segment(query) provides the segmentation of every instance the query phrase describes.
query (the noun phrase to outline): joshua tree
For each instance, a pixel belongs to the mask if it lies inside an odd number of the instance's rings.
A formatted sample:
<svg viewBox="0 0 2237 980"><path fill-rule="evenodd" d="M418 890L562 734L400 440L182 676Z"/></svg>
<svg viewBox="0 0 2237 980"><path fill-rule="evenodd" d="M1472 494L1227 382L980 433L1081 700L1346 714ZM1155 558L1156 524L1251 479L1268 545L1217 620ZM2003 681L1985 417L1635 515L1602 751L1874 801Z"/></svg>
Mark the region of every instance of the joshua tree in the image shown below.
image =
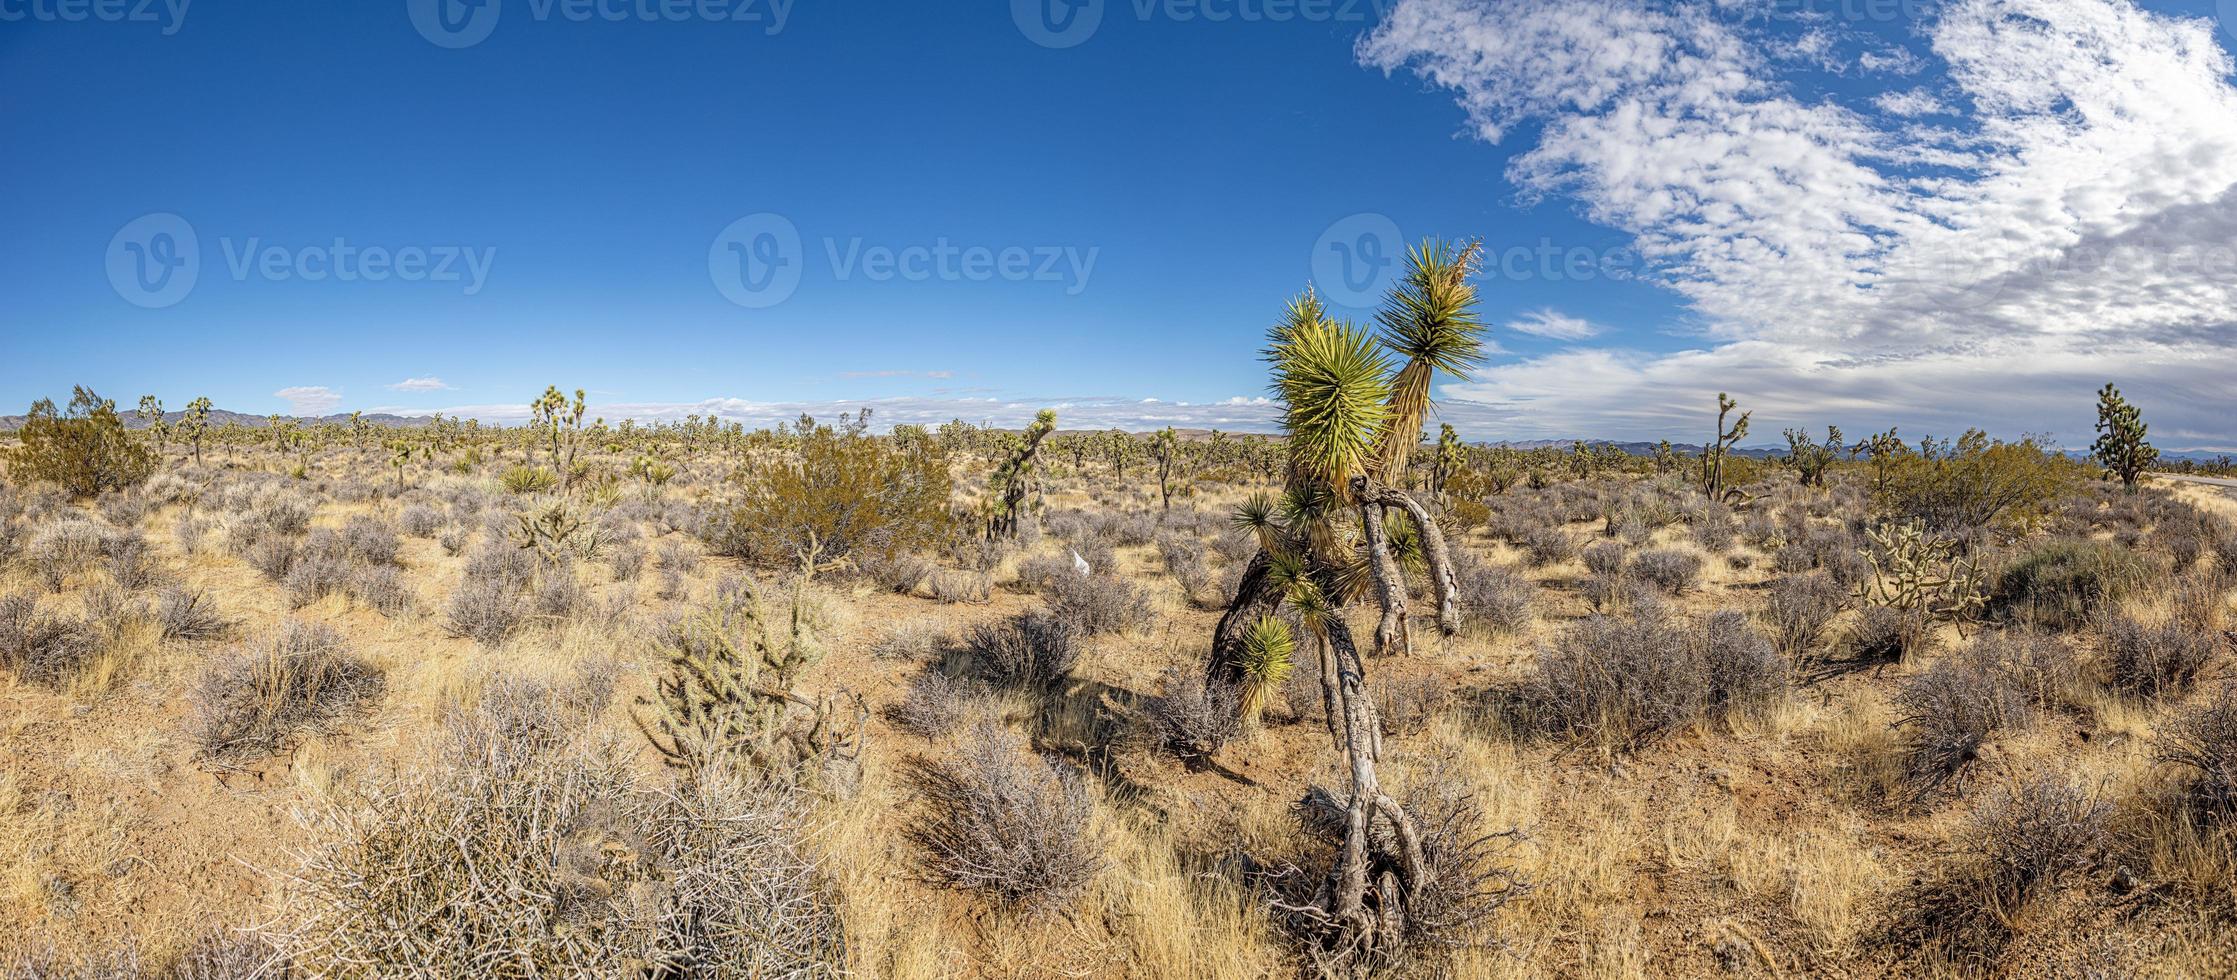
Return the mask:
<svg viewBox="0 0 2237 980"><path fill-rule="evenodd" d="M2098 436L2093 446L2093 453L2098 462L2119 479L2126 490L2133 492L2139 476L2157 460L2158 450L2145 440L2147 428L2137 407L2125 401L2118 388L2109 382L2100 392L2096 428Z"/></svg>
<svg viewBox="0 0 2237 980"><path fill-rule="evenodd" d="M1406 591L1393 550L1393 524L1409 525L1429 569L1444 632L1457 632L1456 586L1444 537L1421 504L1387 481L1403 474L1420 437L1436 372L1461 375L1480 360L1482 324L1476 319L1474 290L1467 280L1478 249L1429 243L1409 251L1407 275L1393 289L1374 332L1332 320L1310 291L1295 301L1271 334L1267 355L1284 409L1290 479L1280 502L1261 495L1237 514L1236 525L1256 533L1260 547L1216 633L1206 676L1214 684L1247 686L1272 639L1261 625L1286 605L1297 609L1315 641L1332 734L1348 760L1349 794L1337 800L1344 830L1338 861L1309 902L1280 909L1312 933L1328 967L1358 975L1401 950L1410 911L1434 884L1413 818L1380 788L1376 770L1382 738L1377 712L1365 688L1365 664L1338 607L1371 592L1382 610L1373 644L1378 655L1400 655L1408 650Z"/></svg>
<svg viewBox="0 0 2237 980"><path fill-rule="evenodd" d="M1151 442L1149 452L1151 458L1156 464L1161 500L1161 509L1169 511L1172 492L1172 472L1182 453L1176 430L1169 426L1156 434Z"/></svg>
<svg viewBox="0 0 2237 980"><path fill-rule="evenodd" d="M1887 432L1874 434L1849 447L1848 452L1852 459L1859 454L1866 454L1874 467L1875 483L1875 493L1884 490L1897 457L1908 451L1908 447L1899 437L1897 428L1891 427Z"/></svg>
<svg viewBox="0 0 2237 980"><path fill-rule="evenodd" d="M162 458L166 451L167 444L173 428L167 421L161 400L153 395L143 395L134 414L144 422L155 445L158 459Z"/></svg>
<svg viewBox="0 0 2237 980"><path fill-rule="evenodd" d="M195 462L198 466L202 461L202 444L208 429L208 419L213 406L208 397L197 397L188 404L177 426L181 438L191 446Z"/></svg>
<svg viewBox="0 0 2237 980"><path fill-rule="evenodd" d="M573 463L578 449L583 417L586 411L585 392L578 388L571 403L555 386L548 386L546 393L530 404L534 427L544 432L554 468L569 486L573 480Z"/></svg>
<svg viewBox="0 0 2237 980"><path fill-rule="evenodd" d="M1431 490L1440 500L1444 499L1447 480L1465 464L1466 448L1450 424L1441 424L1433 465Z"/></svg>
<svg viewBox="0 0 2237 980"><path fill-rule="evenodd" d="M1021 437L1014 437L1010 452L989 479L987 536L990 540L1016 537L1020 513L1025 509L1027 497L1038 489L1038 454L1042 442L1055 428L1056 416L1053 410L1041 410Z"/></svg>
<svg viewBox="0 0 2237 980"><path fill-rule="evenodd" d="M1783 434L1789 446L1787 463L1796 468L1802 486L1824 487L1824 476L1839 452L1844 448L1843 437L1838 427L1829 426L1827 439L1823 444L1812 443L1806 429L1786 429Z"/></svg>
<svg viewBox="0 0 2237 980"><path fill-rule="evenodd" d="M1701 485L1704 493L1712 498L1721 500L1726 497L1724 465L1730 451L1747 432L1751 412L1744 412L1728 429L1725 423L1726 417L1738 404L1725 393L1718 392L1719 411L1713 441L1704 447Z"/></svg>

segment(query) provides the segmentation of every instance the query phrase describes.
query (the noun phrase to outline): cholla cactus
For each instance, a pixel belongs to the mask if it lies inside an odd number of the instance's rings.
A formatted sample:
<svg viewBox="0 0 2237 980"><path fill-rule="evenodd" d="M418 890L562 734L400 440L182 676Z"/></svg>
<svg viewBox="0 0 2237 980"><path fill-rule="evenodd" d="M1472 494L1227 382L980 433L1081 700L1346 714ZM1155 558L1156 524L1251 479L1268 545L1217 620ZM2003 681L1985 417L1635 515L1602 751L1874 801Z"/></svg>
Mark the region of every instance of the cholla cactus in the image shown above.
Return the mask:
<svg viewBox="0 0 2237 980"><path fill-rule="evenodd" d="M1915 521L1899 525L1885 524L1867 534L1872 546L1861 551L1871 566L1872 576L1860 589L1860 596L1868 602L1907 611L1925 620L1964 624L1976 621L1987 603L1984 582L1975 562L1957 556L1955 541L1926 535L1923 524Z"/></svg>
<svg viewBox="0 0 2237 980"><path fill-rule="evenodd" d="M1026 507L1027 498L1038 489L1038 453L1043 440L1055 429L1056 419L1055 411L1043 409L1021 437L1013 437L1010 452L989 479L987 504L987 536L989 540L1012 538L1016 535L1019 517Z"/></svg>
<svg viewBox="0 0 2237 980"><path fill-rule="evenodd" d="M866 713L858 696L802 695L792 688L800 672L822 656L803 601L804 581L795 584L788 627L774 625L757 595L730 596L681 627L664 650L668 664L653 698L640 698L631 719L664 761L694 780L714 766L732 766L748 777L782 786L812 781L836 764L857 761Z"/></svg>

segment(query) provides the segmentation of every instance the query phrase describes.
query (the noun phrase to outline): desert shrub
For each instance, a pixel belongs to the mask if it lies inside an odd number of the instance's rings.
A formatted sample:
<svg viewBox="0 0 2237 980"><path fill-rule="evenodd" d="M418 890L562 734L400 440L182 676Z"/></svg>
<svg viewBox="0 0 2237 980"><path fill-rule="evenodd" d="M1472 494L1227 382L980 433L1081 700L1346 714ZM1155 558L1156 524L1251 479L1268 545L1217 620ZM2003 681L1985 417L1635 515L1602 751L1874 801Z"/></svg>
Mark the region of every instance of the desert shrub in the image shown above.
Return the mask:
<svg viewBox="0 0 2237 980"><path fill-rule="evenodd" d="M1610 745L1637 746L1694 723L1726 720L1738 713L1762 708L1787 689L1786 667L1770 644L1737 613L1720 613L1694 623L1681 622L1650 602L1628 617L1594 616L1568 629L1539 653L1536 675L1523 692L1528 723L1552 734Z"/></svg>
<svg viewBox="0 0 2237 980"><path fill-rule="evenodd" d="M158 593L155 609L155 617L164 638L193 641L221 637L230 631L233 623L224 617L206 593L177 586L170 586Z"/></svg>
<svg viewBox="0 0 2237 980"><path fill-rule="evenodd" d="M1223 608L1229 596L1220 594L1218 584L1208 562L1201 540L1192 536L1168 534L1159 536L1159 548L1167 570L1179 587L1184 598L1193 606L1204 609Z"/></svg>
<svg viewBox="0 0 2237 980"><path fill-rule="evenodd" d="M1535 610L1540 590L1535 583L1508 568L1477 564L1459 576L1459 602L1464 620L1469 626L1495 633L1517 633L1525 630L1535 620Z"/></svg>
<svg viewBox="0 0 2237 980"><path fill-rule="evenodd" d="M1029 614L998 622L977 624L966 633L965 643L980 671L992 683L1019 689L1047 689L1063 682L1080 657L1079 632L1068 621L1042 614Z"/></svg>
<svg viewBox="0 0 2237 980"><path fill-rule="evenodd" d="M1973 640L1966 655L1981 664L1981 669L1996 677L2000 685L2016 692L2034 708L2049 710L2059 708L2072 702L2082 679L2082 665L2072 645L2057 635L2033 629L2016 628L1984 633Z"/></svg>
<svg viewBox="0 0 2237 980"><path fill-rule="evenodd" d="M453 594L446 610L446 629L453 636L471 639L484 646L493 647L499 645L520 625L524 611L517 592L496 581L482 578L468 578Z"/></svg>
<svg viewBox="0 0 2237 980"><path fill-rule="evenodd" d="M379 697L385 682L379 669L347 652L341 636L330 627L288 620L277 633L217 658L196 681L187 697L190 710L188 737L202 758L223 760L277 751L300 732L321 729Z"/></svg>
<svg viewBox="0 0 2237 980"><path fill-rule="evenodd" d="M137 591L155 584L157 570L146 538L137 530L121 529L102 535L100 541L102 567L113 584L128 591Z"/></svg>
<svg viewBox="0 0 2237 980"><path fill-rule="evenodd" d="M1435 676L1420 674L1393 677L1383 671L1368 685L1381 727L1386 735L1399 736L1417 734L1427 729L1437 715L1451 703L1452 691L1449 682Z"/></svg>
<svg viewBox="0 0 2237 980"><path fill-rule="evenodd" d="M1601 541L1584 548L1580 555L1589 574L1609 579L1618 578L1623 572L1627 551L1623 545L1609 541Z"/></svg>
<svg viewBox="0 0 2237 980"><path fill-rule="evenodd" d="M355 515L348 519L340 533L346 551L352 559L369 564L388 565L394 564L401 547L397 529L388 522L369 515Z"/></svg>
<svg viewBox="0 0 2237 980"><path fill-rule="evenodd" d="M928 583L928 590L935 599L943 603L954 604L982 604L989 601L994 586L990 573L966 570L941 570L935 571Z"/></svg>
<svg viewBox="0 0 2237 980"><path fill-rule="evenodd" d="M1632 576L1661 590L1667 594L1676 594L1692 588L1698 582L1702 563L1699 556L1688 552L1669 549L1649 549L1636 554L1629 563L1629 571Z"/></svg>
<svg viewBox="0 0 2237 980"><path fill-rule="evenodd" d="M920 619L907 619L898 624L872 649L873 657L880 660L922 660L930 657L948 645L949 635L934 623Z"/></svg>
<svg viewBox="0 0 2237 980"><path fill-rule="evenodd" d="M929 549L950 535L955 521L948 507L952 484L944 455L928 440L900 443L818 425L801 434L796 459L767 462L744 471L741 478L742 500L710 523L711 542L718 552L761 563L830 565L868 554L884 555Z"/></svg>
<svg viewBox="0 0 2237 980"><path fill-rule="evenodd" d="M1764 618L1779 649L1790 656L1799 657L1815 646L1822 637L1832 618L1848 605L1850 595L1823 573L1784 576L1771 582L1764 612Z"/></svg>
<svg viewBox="0 0 2237 980"><path fill-rule="evenodd" d="M2090 866L2104 848L2110 805L2058 777L2039 774L1998 791L1970 815L1961 838L1962 851L1978 856L1981 880L1994 900L1993 907L2008 914L2017 912L2031 898Z"/></svg>
<svg viewBox="0 0 2237 980"><path fill-rule="evenodd" d="M923 852L923 868L929 878L957 889L981 890L1027 912L1055 912L1079 898L1104 865L1090 829L1095 804L1079 778L1026 751L1018 738L988 723L975 730L952 758L914 759L908 773L923 808L906 833Z"/></svg>
<svg viewBox="0 0 2237 980"><path fill-rule="evenodd" d="M136 529L145 519L152 506L150 500L134 489L111 494L97 500L96 509L106 521L119 528Z"/></svg>
<svg viewBox="0 0 2237 980"><path fill-rule="evenodd" d="M308 530L317 510L316 504L301 495L283 492L270 494L257 499L252 512L259 521L272 531L287 535L301 534Z"/></svg>
<svg viewBox="0 0 2237 980"><path fill-rule="evenodd" d="M28 560L40 578L51 591L60 592L70 577L93 567L102 555L103 535L99 526L81 517L67 516L41 524L30 536L25 549Z"/></svg>
<svg viewBox="0 0 2237 980"><path fill-rule="evenodd" d="M191 555L202 551L203 540L211 528L211 523L207 520L195 517L190 514L181 514L175 523L173 529L174 540L181 552Z"/></svg>
<svg viewBox="0 0 2237 980"><path fill-rule="evenodd" d="M2027 698L2000 673L1996 663L1979 654L1979 647L1970 647L1937 661L1930 669L1906 681L1893 698L1904 756L1904 778L1919 800L1941 786L1974 758L1993 732L2020 724L2028 714Z"/></svg>
<svg viewBox="0 0 2237 980"><path fill-rule="evenodd" d="M632 543L617 546L608 552L606 559L616 581L635 581L642 572L647 556L645 549L640 545Z"/></svg>
<svg viewBox="0 0 2237 980"><path fill-rule="evenodd" d="M2147 580L2150 569L2143 559L2119 544L2078 539L2056 539L2027 550L1998 570L1990 598L1991 609L2004 617L2037 623L2053 629L2075 629L2087 622L2100 607L2122 600Z"/></svg>
<svg viewBox="0 0 2237 980"><path fill-rule="evenodd" d="M936 569L930 561L915 553L897 552L887 553L871 552L859 556L855 563L857 573L880 588L892 593L906 595L915 593L932 575Z"/></svg>
<svg viewBox="0 0 2237 980"><path fill-rule="evenodd" d="M38 610L34 596L20 593L0 596L0 666L24 681L56 688L71 680L98 650L98 639L92 623Z"/></svg>
<svg viewBox="0 0 2237 980"><path fill-rule="evenodd" d="M282 918L265 929L294 963L345 963L381 976L772 976L823 978L844 975L843 928L826 881L800 845L791 803L722 779L706 779L666 792L641 791L623 754L604 745L548 747L546 741L477 736L459 738L443 764L386 780L371 791L367 806L329 806L304 818L317 843L292 876Z"/></svg>
<svg viewBox="0 0 2237 980"><path fill-rule="evenodd" d="M679 540L670 540L661 546L654 556L655 567L664 572L673 572L687 576L696 572L702 561L700 553L690 546Z"/></svg>
<svg viewBox="0 0 2237 980"><path fill-rule="evenodd" d="M966 680L958 680L937 669L925 671L912 681L906 694L893 710L893 720L901 728L927 738L939 738L952 732L971 715L975 706L985 695L985 688Z"/></svg>
<svg viewBox="0 0 2237 980"><path fill-rule="evenodd" d="M19 446L7 457L9 474L17 482L51 481L73 496L86 497L135 486L147 479L157 465L152 451L128 434L114 404L84 387L77 387L66 410L59 411L50 399L35 401L17 433Z"/></svg>
<svg viewBox="0 0 2237 980"><path fill-rule="evenodd" d="M1536 526L1523 530L1521 543L1531 567L1542 567L1566 561L1577 555L1577 547L1573 538L1562 528L1552 526Z"/></svg>
<svg viewBox="0 0 2237 980"><path fill-rule="evenodd" d="M2227 627L2227 596L2233 584L2229 575L2216 568L2209 567L2184 574L2176 579L2171 597L2171 620L2195 631L2217 633Z"/></svg>
<svg viewBox="0 0 2237 980"><path fill-rule="evenodd" d="M446 555L455 557L463 552L472 535L471 531L462 527L454 527L443 531L438 540L439 545Z"/></svg>
<svg viewBox="0 0 2237 980"><path fill-rule="evenodd" d="M440 512L434 507L424 504L413 504L404 508L399 517L398 525L403 534L417 538L426 538L434 536L444 525L445 520Z"/></svg>
<svg viewBox="0 0 2237 980"><path fill-rule="evenodd" d="M1129 632L1146 625L1152 616L1149 596L1144 590L1117 578L1099 574L1086 576L1070 575L1058 578L1042 594L1053 616L1082 635L1094 635Z"/></svg>
<svg viewBox="0 0 2237 980"><path fill-rule="evenodd" d="M330 594L345 590L355 569L342 538L328 529L321 528L313 531L294 552L280 583L288 592L292 605L299 608Z"/></svg>
<svg viewBox="0 0 2237 980"><path fill-rule="evenodd" d="M1241 690L1235 686L1206 680L1201 671L1178 666L1168 668L1161 677L1158 693L1147 698L1141 704L1145 733L1150 743L1193 765L1209 760L1242 731Z"/></svg>
<svg viewBox="0 0 2237 980"><path fill-rule="evenodd" d="M2085 467L2046 450L2031 438L2008 442L1991 440L1980 430L1969 430L1955 441L1938 444L1931 455L1907 451L1893 460L1879 494L1882 502L1897 520L1919 519L1935 532L1958 533L2019 519L2045 510L2084 478Z"/></svg>
<svg viewBox="0 0 2237 980"><path fill-rule="evenodd" d="M2163 725L2156 741L2154 759L2161 764L2176 767L2183 781L2184 804L2195 813L2217 821L2237 818L2237 684L2224 685L2215 695Z"/></svg>
<svg viewBox="0 0 2237 980"><path fill-rule="evenodd" d="M1891 606L1868 604L1860 612L1850 627L1846 640L1851 657L1861 660L1899 661L1925 651L1932 638L1926 620L1916 613Z"/></svg>
<svg viewBox="0 0 2237 980"><path fill-rule="evenodd" d="M2177 695L2189 689L2212 657L2219 644L2220 636L2195 630L2177 621L2147 626L2124 616L2114 616L2104 622L2104 661L2107 685L2124 693L2145 698L2159 698Z"/></svg>

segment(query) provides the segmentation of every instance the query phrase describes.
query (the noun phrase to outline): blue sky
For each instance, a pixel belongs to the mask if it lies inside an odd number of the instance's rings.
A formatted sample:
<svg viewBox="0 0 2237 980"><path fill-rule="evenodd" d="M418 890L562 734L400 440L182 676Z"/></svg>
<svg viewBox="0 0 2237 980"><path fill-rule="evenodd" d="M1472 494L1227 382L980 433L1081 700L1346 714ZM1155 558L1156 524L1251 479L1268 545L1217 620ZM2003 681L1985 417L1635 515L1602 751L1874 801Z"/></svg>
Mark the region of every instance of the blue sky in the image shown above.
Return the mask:
<svg viewBox="0 0 2237 980"><path fill-rule="evenodd" d="M1028 4L723 0L719 2L486 0L483 39L416 29L412 3L196 2L147 20L64 17L65 0L0 0L0 296L0 411L88 382L124 402L151 391L175 406L200 393L235 411L455 410L503 418L548 384L587 388L606 414L658 417L707 410L755 420L867 401L888 418L1013 417L1056 403L1070 424L1265 426L1264 372L1253 351L1282 301L1316 275L1340 299L1331 247L1429 235L1481 238L1505 267L1484 276L1497 369L1446 389L1448 413L1473 438L1682 435L1719 386L1765 408L1759 423L1949 430L1961 419L2086 438L2087 415L2053 414L2022 398L2004 410L1981 384L2015 359L2055 363L2071 333L1995 326L1932 342L1878 307L1798 333L1787 327L1852 297L1769 292L1759 281L1884 277L1914 257L1906 219L1967 226L1946 201L2009 217L2028 182L1998 168L2039 144L2090 150L2121 134L2026 128L2071 107L2035 104L1982 59L1983 31L2023 30L2046 10L1861 17L1833 0L1797 0L1756 10L1580 4L1435 0L1294 7L1109 0L1076 46L1036 44ZM2151 349L2109 354L2011 393L2088 392L2131 363L2148 415L2227 395L2182 368L2228 343L2228 295L2181 280L2149 284L2182 302L2122 327ZM2129 119L2192 153L2164 155L2163 184L2067 189L2133 216L2142 200L2202 244L2227 228L2219 125ZM2112 39L2162 29L2171 42L2114 54L2179 77L2205 105L2222 108L2227 75L2182 40L2214 6L2037 2ZM1639 94L1762 160L1799 138L1803 162L1657 156L1662 136L1624 149L1617 106ZM2040 324L2044 302L2080 322L2105 320L2053 256L2052 275L1962 307ZM131 295L149 230L191 229L200 267L185 293ZM1948 153L1827 155L1846 138L1811 112L1835 105L1890 143L1937 144L1899 127L1937 118ZM1665 41L1627 65L1592 55L1526 69L1485 32L1571 53ZM740 303L726 228L739 246L799 272ZM1749 90L1708 105L1682 103L1698 63L1752 76ZM2028 226L2053 244L2126 230L2079 207ZM1948 382L1939 397L1859 368L1925 350L1946 353L1914 374ZM2233 445L2225 401L2171 421L2190 445ZM1856 197L1818 225L1731 213L1779 204ZM1970 190L1887 190L1840 176L1860 162L1883 182L1952 177ZM1668 178L1693 200L1673 214L1652 181L1625 183L1626 166ZM1299 10L1284 19L1206 21L1202 10ZM1833 233L1861 225L1888 239L1858 251ZM2016 131L1993 151L1966 150L1964 136ZM2037 54L2104 62L2102 46ZM1529 92L1530 78L1561 80L1564 93ZM2149 255L2172 255L2184 241L2157 236ZM1706 185L1671 177L1695 166L1716 176ZM2232 36L2206 29L2223 60Z"/></svg>

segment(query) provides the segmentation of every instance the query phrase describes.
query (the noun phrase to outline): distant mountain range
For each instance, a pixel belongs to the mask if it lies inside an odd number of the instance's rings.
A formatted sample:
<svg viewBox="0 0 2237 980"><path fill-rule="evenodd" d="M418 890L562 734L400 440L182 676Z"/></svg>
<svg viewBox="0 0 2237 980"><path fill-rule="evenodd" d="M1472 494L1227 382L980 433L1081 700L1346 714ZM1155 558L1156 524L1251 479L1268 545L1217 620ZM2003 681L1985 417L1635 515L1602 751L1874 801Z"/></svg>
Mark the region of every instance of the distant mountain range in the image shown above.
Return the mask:
<svg viewBox="0 0 2237 980"><path fill-rule="evenodd" d="M236 424L245 428L263 428L270 424L268 416L259 416L213 408L207 417L211 428L220 428L228 424ZM395 428L415 428L427 425L432 419L426 416L408 417L389 414L368 414L361 417L370 425ZM283 421L293 420L308 425L331 423L346 425L350 422L349 414L335 414L326 416L299 418L281 415ZM136 430L147 428L150 423L133 414L127 406L118 405L127 429ZM0 431L18 430L28 417L24 415L0 416ZM184 411L165 412L165 421L175 423L186 417Z"/></svg>

